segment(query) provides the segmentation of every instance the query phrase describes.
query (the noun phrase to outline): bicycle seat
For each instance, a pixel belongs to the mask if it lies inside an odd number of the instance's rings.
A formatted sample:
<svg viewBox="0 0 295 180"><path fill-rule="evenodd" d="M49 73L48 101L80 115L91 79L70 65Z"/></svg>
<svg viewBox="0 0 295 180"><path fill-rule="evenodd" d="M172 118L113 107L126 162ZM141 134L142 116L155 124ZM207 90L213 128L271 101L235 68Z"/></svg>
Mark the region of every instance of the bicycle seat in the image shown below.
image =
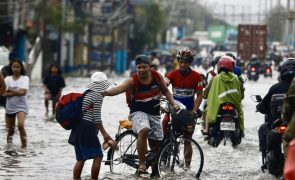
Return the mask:
<svg viewBox="0 0 295 180"><path fill-rule="evenodd" d="M131 129L132 127L132 122L129 120L120 120L119 122L120 126L119 124L120 129L126 128L127 129Z"/></svg>

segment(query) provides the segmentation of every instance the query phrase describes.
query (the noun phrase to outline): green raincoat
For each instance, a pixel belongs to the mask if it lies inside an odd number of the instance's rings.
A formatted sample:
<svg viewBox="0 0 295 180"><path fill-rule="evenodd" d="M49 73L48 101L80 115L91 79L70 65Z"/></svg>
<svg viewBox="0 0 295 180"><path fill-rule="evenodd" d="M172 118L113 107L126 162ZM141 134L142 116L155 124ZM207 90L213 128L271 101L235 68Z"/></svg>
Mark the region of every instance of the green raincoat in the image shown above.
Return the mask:
<svg viewBox="0 0 295 180"><path fill-rule="evenodd" d="M237 109L239 117L239 121L241 130L244 131L244 122L243 113L241 105L241 102L243 98L243 93L240 84L240 82L236 75L235 75L231 72L228 73L222 72L212 79L212 80L210 88L208 92L206 113L207 115L207 119L209 124L213 124L215 123L219 108L219 106L223 103L227 102L231 103L235 105Z"/></svg>

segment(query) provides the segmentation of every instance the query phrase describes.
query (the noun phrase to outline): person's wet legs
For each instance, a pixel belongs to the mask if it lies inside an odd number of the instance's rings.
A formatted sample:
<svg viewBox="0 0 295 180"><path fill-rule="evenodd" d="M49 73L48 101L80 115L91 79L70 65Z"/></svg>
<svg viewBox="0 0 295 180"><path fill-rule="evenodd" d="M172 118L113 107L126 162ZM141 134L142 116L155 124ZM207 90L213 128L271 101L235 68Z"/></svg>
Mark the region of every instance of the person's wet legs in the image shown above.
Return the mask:
<svg viewBox="0 0 295 180"><path fill-rule="evenodd" d="M13 137L15 130L15 117L6 117L6 121L7 135L7 144L8 144L12 143L13 139Z"/></svg>
<svg viewBox="0 0 295 180"><path fill-rule="evenodd" d="M93 180L97 180L99 175L100 169L102 158L97 156L97 158L96 156L93 160L93 162L91 170L91 179Z"/></svg>
<svg viewBox="0 0 295 180"><path fill-rule="evenodd" d="M159 140L157 140L149 139L149 145L151 150L152 148L152 153L156 155L158 153L159 149L160 148L157 148L161 141ZM155 159L153 163L151 177L160 177L160 175L158 171L157 162L158 159Z"/></svg>
<svg viewBox="0 0 295 180"><path fill-rule="evenodd" d="M73 179L75 180L79 180L81 179L81 175L84 165L85 161L83 160L79 160L81 161L76 161L73 172Z"/></svg>
<svg viewBox="0 0 295 180"><path fill-rule="evenodd" d="M54 97L56 98L53 98L52 103L52 115L55 116L55 107L58 101L58 97Z"/></svg>
<svg viewBox="0 0 295 180"><path fill-rule="evenodd" d="M147 141L148 133L149 129L147 128L143 128L138 134L137 144L137 148L139 159L139 169L144 170L146 169L145 160L145 156L147 149Z"/></svg>
<svg viewBox="0 0 295 180"><path fill-rule="evenodd" d="M18 128L20 135L21 143L23 148L27 147L27 137L26 132L24 127L25 117L26 116L24 112L21 112L17 113L18 124Z"/></svg>
<svg viewBox="0 0 295 180"><path fill-rule="evenodd" d="M45 110L46 108L45 116L48 116L48 112L49 100L47 99L45 99Z"/></svg>

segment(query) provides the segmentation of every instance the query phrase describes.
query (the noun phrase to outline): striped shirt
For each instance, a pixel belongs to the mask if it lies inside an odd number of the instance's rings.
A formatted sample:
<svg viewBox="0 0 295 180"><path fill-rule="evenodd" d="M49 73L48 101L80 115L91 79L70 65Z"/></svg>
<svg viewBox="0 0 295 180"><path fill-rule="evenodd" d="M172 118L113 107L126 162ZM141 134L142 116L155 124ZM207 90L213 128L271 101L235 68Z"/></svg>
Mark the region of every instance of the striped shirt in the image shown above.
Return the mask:
<svg viewBox="0 0 295 180"><path fill-rule="evenodd" d="M102 122L101 117L101 110L103 101L103 97L100 93L93 91L89 91L91 92L87 93L83 99L82 108L85 109L88 107L91 107L93 104L93 108L92 108L88 110L83 113L83 120L91 121L95 123L100 123Z"/></svg>

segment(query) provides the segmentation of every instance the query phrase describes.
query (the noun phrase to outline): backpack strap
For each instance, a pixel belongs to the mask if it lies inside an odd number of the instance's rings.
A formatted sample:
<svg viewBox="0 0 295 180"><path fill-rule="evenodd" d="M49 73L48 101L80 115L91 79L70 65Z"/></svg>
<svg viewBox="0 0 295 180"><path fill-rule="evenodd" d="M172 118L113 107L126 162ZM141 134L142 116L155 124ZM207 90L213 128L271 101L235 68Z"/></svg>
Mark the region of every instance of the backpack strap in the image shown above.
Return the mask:
<svg viewBox="0 0 295 180"><path fill-rule="evenodd" d="M93 109L94 104L91 104L91 105L82 110L82 112L86 112L92 109ZM88 90L84 91L82 101L82 106L83 104L83 100L86 94L92 91L93 90L87 89Z"/></svg>

